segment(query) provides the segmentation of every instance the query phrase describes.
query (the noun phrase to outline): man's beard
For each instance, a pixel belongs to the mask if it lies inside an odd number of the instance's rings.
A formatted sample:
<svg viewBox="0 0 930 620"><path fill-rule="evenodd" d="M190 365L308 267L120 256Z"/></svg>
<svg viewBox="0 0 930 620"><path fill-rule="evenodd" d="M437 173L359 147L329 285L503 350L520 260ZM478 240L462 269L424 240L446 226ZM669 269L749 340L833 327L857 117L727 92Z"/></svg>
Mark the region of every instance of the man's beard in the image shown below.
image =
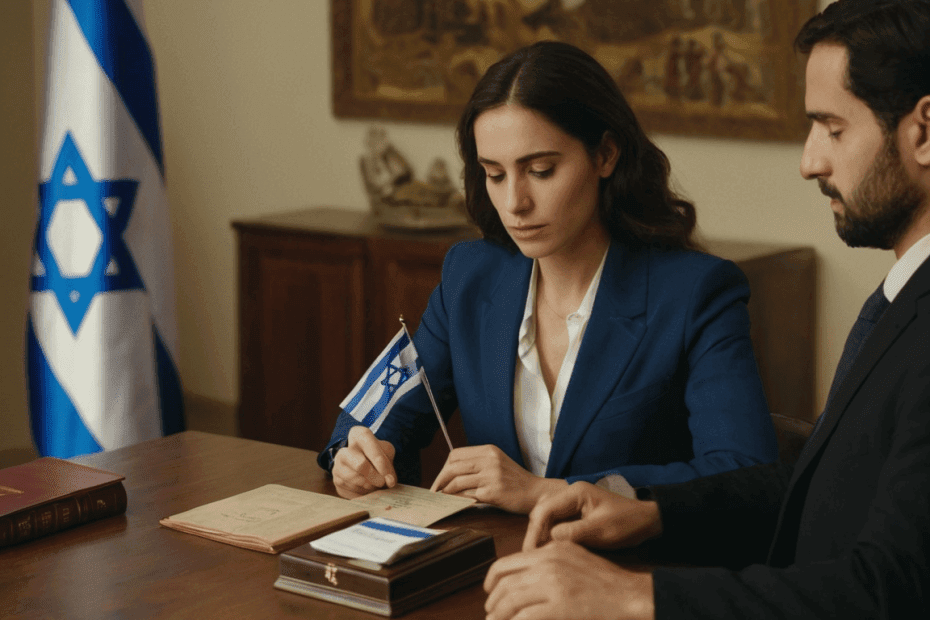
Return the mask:
<svg viewBox="0 0 930 620"><path fill-rule="evenodd" d="M925 192L909 178L903 166L893 135L889 134L885 138L882 148L876 155L871 166L853 193L850 201L845 200L837 189L822 178L817 179L820 189L826 196L838 200L843 206L842 213L834 213L837 234L849 247L871 247L889 250L896 245L913 221L926 197Z"/></svg>

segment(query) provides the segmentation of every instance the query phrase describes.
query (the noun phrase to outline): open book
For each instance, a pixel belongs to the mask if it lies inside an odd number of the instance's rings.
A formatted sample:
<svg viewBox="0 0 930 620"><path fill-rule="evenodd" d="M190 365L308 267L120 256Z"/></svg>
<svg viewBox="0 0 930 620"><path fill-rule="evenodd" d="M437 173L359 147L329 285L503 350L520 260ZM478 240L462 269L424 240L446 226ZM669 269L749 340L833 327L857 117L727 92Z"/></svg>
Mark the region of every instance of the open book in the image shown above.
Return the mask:
<svg viewBox="0 0 930 620"><path fill-rule="evenodd" d="M270 484L231 497L197 507L161 520L163 526L237 546L269 553L277 553L369 517L383 517L417 526L428 526L475 503L474 499L436 493L418 487L398 485L390 489L382 489L352 500Z"/></svg>

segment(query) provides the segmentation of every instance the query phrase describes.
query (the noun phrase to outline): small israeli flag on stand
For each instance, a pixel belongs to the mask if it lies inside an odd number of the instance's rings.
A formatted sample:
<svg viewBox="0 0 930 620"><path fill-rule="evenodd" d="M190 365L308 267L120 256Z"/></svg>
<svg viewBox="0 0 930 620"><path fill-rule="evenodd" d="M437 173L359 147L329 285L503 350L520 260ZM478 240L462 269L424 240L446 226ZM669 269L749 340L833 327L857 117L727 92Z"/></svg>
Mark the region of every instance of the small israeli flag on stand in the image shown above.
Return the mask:
<svg viewBox="0 0 930 620"><path fill-rule="evenodd" d="M403 326L366 372L362 379L340 405L343 412L350 416L375 433L384 421L394 405L402 396L418 385L422 383L429 398L433 410L451 452L453 448L448 430L438 408L427 378L402 315L399 320Z"/></svg>
<svg viewBox="0 0 930 620"><path fill-rule="evenodd" d="M41 150L38 216L31 284L30 314L27 329L27 361L32 433L40 454L64 457L117 448L184 429L181 390L176 364L178 345L173 302L172 253L153 62L142 24L141 0L52 0L48 51L46 101Z"/></svg>
<svg viewBox="0 0 930 620"><path fill-rule="evenodd" d="M402 327L368 369L360 381L340 405L343 411L367 427L376 432L396 402L411 389L422 382L423 372L413 344L405 328Z"/></svg>

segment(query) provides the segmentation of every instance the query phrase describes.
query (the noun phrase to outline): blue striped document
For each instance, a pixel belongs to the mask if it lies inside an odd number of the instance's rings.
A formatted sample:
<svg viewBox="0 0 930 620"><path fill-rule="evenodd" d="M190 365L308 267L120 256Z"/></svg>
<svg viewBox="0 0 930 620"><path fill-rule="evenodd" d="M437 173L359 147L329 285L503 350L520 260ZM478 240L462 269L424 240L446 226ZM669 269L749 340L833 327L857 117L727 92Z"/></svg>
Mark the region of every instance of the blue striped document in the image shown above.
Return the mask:
<svg viewBox="0 0 930 620"><path fill-rule="evenodd" d="M439 530L415 526L385 518L375 517L332 533L311 542L311 547L319 551L345 557L373 562L382 565L389 565L400 559L422 551L446 539L455 530Z"/></svg>

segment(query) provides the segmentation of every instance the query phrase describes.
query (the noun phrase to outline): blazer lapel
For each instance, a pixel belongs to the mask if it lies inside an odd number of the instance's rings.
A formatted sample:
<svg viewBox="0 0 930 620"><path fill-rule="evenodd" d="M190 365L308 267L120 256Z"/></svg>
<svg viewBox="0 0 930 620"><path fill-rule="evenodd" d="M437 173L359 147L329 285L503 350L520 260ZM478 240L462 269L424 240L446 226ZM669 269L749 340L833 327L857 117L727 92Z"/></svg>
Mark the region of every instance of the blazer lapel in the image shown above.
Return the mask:
<svg viewBox="0 0 930 620"><path fill-rule="evenodd" d="M792 562L797 533L797 516L801 508L807 485L819 460L819 456L850 403L872 370L916 316L919 302L930 292L930 258L918 269L885 312L867 339L846 376L839 387L828 409L822 413L823 421L804 447L794 469L777 522L775 533L769 554L769 561L779 565Z"/></svg>
<svg viewBox="0 0 930 620"><path fill-rule="evenodd" d="M479 345L482 373L487 406L485 427L495 443L519 465L525 468L515 428L513 398L519 327L523 317L533 262L522 255L518 255L502 269L501 275L482 308L480 331L482 341Z"/></svg>
<svg viewBox="0 0 930 620"><path fill-rule="evenodd" d="M618 243L611 243L595 301L562 405L555 431L546 474L547 477L563 477L572 457L588 427L622 376L645 332L645 317L649 263L649 251L633 252ZM610 369L606 377L599 369Z"/></svg>
<svg viewBox="0 0 930 620"><path fill-rule="evenodd" d="M925 261L883 315L872 331L836 392L835 397L823 413L824 419L805 446L796 465L796 475L814 463L817 455L830 436L849 404L871 371L890 347L916 316L917 299L930 288L930 261Z"/></svg>

